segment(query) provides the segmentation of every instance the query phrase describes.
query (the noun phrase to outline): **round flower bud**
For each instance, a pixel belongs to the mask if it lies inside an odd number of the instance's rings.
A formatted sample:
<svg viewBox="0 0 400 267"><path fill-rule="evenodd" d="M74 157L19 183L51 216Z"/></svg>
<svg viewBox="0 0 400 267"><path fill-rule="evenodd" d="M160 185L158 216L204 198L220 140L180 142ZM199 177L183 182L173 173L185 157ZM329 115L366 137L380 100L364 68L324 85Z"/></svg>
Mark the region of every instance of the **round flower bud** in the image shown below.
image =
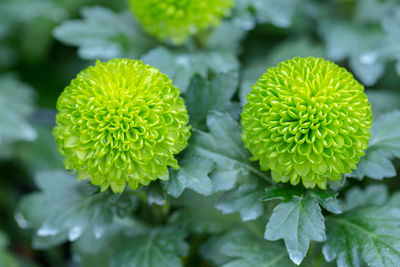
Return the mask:
<svg viewBox="0 0 400 267"><path fill-rule="evenodd" d="M234 0L146 0L129 0L131 9L145 30L150 34L163 41L169 39L176 44L183 44L188 37L208 28L212 26L217 26L223 17L229 14L230 10L234 4Z"/></svg>
<svg viewBox="0 0 400 267"><path fill-rule="evenodd" d="M157 178L168 179L168 166L178 169L178 164L174 156L185 148L190 135L190 128L188 124L188 114L179 90L165 74L160 73L158 69L145 64L138 60L114 59L107 62L97 61L95 66L91 66L79 73L64 90L57 101L57 107L58 111L56 125L53 132L56 138L59 152L65 157L65 168L77 171L78 179L90 178L93 184L100 186L103 192L110 186L114 192L123 192L127 182L132 190L141 185L146 185Z"/></svg>
<svg viewBox="0 0 400 267"><path fill-rule="evenodd" d="M254 155L252 159L259 160L262 170L270 169L273 180L277 182L289 182L295 186L301 181L306 188L314 188L317 184L322 190L327 188L327 179L336 181L340 179L343 174L351 172L355 167L368 145L372 120L371 108L362 85L356 81L351 73L331 62L318 58L295 58L282 62L276 67L269 68L267 72L262 75L249 94L241 116L241 121L243 129L242 136L245 145L250 151Z"/></svg>

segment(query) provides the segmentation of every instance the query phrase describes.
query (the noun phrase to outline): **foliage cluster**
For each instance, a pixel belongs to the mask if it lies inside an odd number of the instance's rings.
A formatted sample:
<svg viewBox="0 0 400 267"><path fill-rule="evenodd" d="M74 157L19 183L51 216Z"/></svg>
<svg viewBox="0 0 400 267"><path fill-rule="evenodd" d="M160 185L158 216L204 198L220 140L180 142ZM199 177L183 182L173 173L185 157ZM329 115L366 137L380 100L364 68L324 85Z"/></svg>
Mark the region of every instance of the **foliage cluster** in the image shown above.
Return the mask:
<svg viewBox="0 0 400 267"><path fill-rule="evenodd" d="M0 7L0 266L141 266L145 267L176 266L219 266L230 267L255 266L398 266L400 262L400 186L398 173L400 153L400 5L399 0L236 0L233 8L217 27L199 31L185 41L170 42L163 36L155 39L144 30L125 1L84 0L2 0ZM180 169L170 169L168 181L153 181L148 185L115 195L110 189L103 192L86 181L78 181L75 174L65 172L52 132L54 126L56 102L61 92L80 71L98 60L106 61L115 58L140 59L168 75L181 92L188 110L192 132L188 147L177 156ZM258 163L253 161L240 136L242 132L239 117L251 87L267 69L286 59L307 56L322 57L349 69L365 87L374 115L369 144L355 171L347 174L338 181L329 181L327 190L274 183L269 172L261 170Z"/></svg>

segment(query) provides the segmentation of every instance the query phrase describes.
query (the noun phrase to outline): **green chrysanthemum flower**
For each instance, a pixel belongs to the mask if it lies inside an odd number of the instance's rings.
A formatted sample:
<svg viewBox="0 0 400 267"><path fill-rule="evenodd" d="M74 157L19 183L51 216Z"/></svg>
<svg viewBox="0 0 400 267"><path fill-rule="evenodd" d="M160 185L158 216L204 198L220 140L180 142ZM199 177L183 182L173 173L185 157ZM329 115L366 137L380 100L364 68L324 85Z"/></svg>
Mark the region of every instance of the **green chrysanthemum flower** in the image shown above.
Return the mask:
<svg viewBox="0 0 400 267"><path fill-rule="evenodd" d="M188 37L208 28L213 26L217 26L223 17L229 14L230 10L234 4L234 0L150 0L129 0L132 11L147 32L152 35L163 41L169 39L176 44L182 44Z"/></svg>
<svg viewBox="0 0 400 267"><path fill-rule="evenodd" d="M65 157L65 168L76 170L80 179L90 178L91 182L105 190L110 186L114 192L122 192L128 183L131 188L135 189L140 185L146 185L153 180L159 179L168 179L168 166L178 169L178 164L174 156L187 146L187 141L190 136L190 129L188 125L188 114L178 88L174 86L169 78L157 69L137 60L119 59L114 59L107 62L96 61L96 65L83 70L65 89L59 98L57 104L57 123L54 132L60 153Z"/></svg>
<svg viewBox="0 0 400 267"><path fill-rule="evenodd" d="M296 58L282 62L276 67L270 68L253 87L247 98L241 118L243 129L242 138L246 146L254 156L253 160L259 160L262 170L270 169L275 182L289 182L294 185L301 181L306 188L312 188L317 185L324 190L327 186L327 179L339 180L342 174L349 173L356 165L368 145L372 120L371 108L362 85L356 81L351 73L331 62L318 58Z"/></svg>

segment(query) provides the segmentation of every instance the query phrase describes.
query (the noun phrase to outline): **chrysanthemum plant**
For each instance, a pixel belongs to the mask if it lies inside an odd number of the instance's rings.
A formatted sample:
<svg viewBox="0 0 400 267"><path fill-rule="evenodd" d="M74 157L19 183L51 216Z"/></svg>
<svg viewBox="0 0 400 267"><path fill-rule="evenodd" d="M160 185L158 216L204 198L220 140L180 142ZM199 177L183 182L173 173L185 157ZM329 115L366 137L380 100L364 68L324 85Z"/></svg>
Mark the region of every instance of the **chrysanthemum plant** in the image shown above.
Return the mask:
<svg viewBox="0 0 400 267"><path fill-rule="evenodd" d="M139 36L152 39L149 49L158 45L139 59L118 58L99 60L80 72L63 91L57 101L58 112L53 133L67 172L60 170L37 173L37 183L42 192L32 195L21 202L16 218L20 225L35 229L34 246L44 248L73 240L72 251L74 261L83 266L295 266L330 266L334 261L339 266L400 266L400 194L394 193L389 197L387 186L360 182L363 177L378 179L396 175L390 159L400 156L400 112L372 113L371 105L363 86L349 70L321 57L287 57L273 66L263 65L263 74L249 84L245 73L240 72L237 56L244 31L231 39L215 41L219 23L234 30L245 9L249 16L255 7L238 1L242 10L229 0L205 1L181 0L129 0L130 9L143 30ZM234 71L222 65L225 61L237 64ZM58 37L67 25L62 25L55 32ZM29 207L42 207L41 212L35 212Z"/></svg>

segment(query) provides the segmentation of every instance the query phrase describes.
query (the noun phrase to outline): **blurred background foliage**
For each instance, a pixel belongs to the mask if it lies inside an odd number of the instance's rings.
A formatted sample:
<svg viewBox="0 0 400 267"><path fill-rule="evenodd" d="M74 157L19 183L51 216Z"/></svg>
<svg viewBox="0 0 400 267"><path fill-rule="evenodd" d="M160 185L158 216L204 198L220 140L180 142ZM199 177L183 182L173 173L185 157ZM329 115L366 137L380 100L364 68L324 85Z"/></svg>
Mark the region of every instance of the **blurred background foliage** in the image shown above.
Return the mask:
<svg viewBox="0 0 400 267"><path fill-rule="evenodd" d="M214 234L219 243L229 240L231 246L241 246L239 239L249 243L261 250L265 244L257 241L240 232L234 232L227 236L222 236L223 230L242 223L239 215L222 215L212 208L218 195L205 199L188 191L172 205L185 207L169 219L178 222L194 233L190 238L191 247L182 241L184 234L165 228L151 228L123 215L135 208L135 213L149 220L163 220L163 206L154 214L147 214L146 205L165 202L158 184L143 190L148 195L146 204L139 203L141 194L135 199L105 195L113 205L109 207L95 199L83 204L90 210L107 209L102 218L82 216L77 210L68 211L71 202L82 203L90 194L90 189L71 189L74 193L64 196L66 188L76 188L57 171L63 168L51 132L54 122L56 100L63 89L78 72L98 59L105 60L117 57L140 58L169 75L183 92L189 94L199 85L217 88L220 81L213 74L223 72L226 79L234 81L219 101L228 103L232 96L243 104L246 95L258 78L268 67L295 56L316 56L330 59L352 71L365 86L373 104L375 116L400 107L400 1L394 0L237 0L233 13L217 29L202 33L179 47L161 43L144 33L129 11L125 0L1 0L0 5L0 266L74 266L78 262L86 266L98 266L108 255L103 254L95 259L86 255L99 253L103 246L130 246L129 241L111 234L135 228L158 237L160 249L168 250L164 242L175 244L174 250L181 255L189 254L187 266L209 266L225 262L228 257L240 257L227 248L220 253L213 251L212 246L218 244L210 240L203 246L206 234ZM19 212L38 213L41 208L40 204L47 192L59 192L63 209L56 216L47 210L42 210L45 217L57 216L44 231L57 228L58 234L49 239L39 235L32 238L30 230L22 230L18 227L32 228ZM86 231L82 224L90 230L95 223L99 232L110 223L108 217L115 213L123 217L109 229L101 242L93 239L97 232ZM245 228L257 232L257 224L265 224L265 216L259 220L249 222ZM17 205L22 196L39 189L43 192L32 195L31 200L24 199L17 213ZM237 118L238 105L229 103L223 108ZM240 214L256 218L260 213L260 206L253 206L249 214ZM196 124L198 129L205 128L206 113ZM389 182L391 191L400 188L397 182ZM81 236L80 241L72 245L65 240L74 240ZM182 194L171 187L168 193L178 195ZM208 226L207 216L213 217L214 223ZM123 255L122 249L120 260L135 256ZM137 237L144 243L148 241L145 237ZM247 255L247 260L261 260ZM115 266L122 266L123 262L114 262ZM196 214L190 213L194 206L197 210ZM178 259L168 254L172 262ZM70 226L76 231L66 232ZM87 220L76 222L73 218ZM50 181L58 177L57 183ZM200 209L195 203L202 203ZM276 252L283 249L276 246ZM141 244L135 243L133 249Z"/></svg>

